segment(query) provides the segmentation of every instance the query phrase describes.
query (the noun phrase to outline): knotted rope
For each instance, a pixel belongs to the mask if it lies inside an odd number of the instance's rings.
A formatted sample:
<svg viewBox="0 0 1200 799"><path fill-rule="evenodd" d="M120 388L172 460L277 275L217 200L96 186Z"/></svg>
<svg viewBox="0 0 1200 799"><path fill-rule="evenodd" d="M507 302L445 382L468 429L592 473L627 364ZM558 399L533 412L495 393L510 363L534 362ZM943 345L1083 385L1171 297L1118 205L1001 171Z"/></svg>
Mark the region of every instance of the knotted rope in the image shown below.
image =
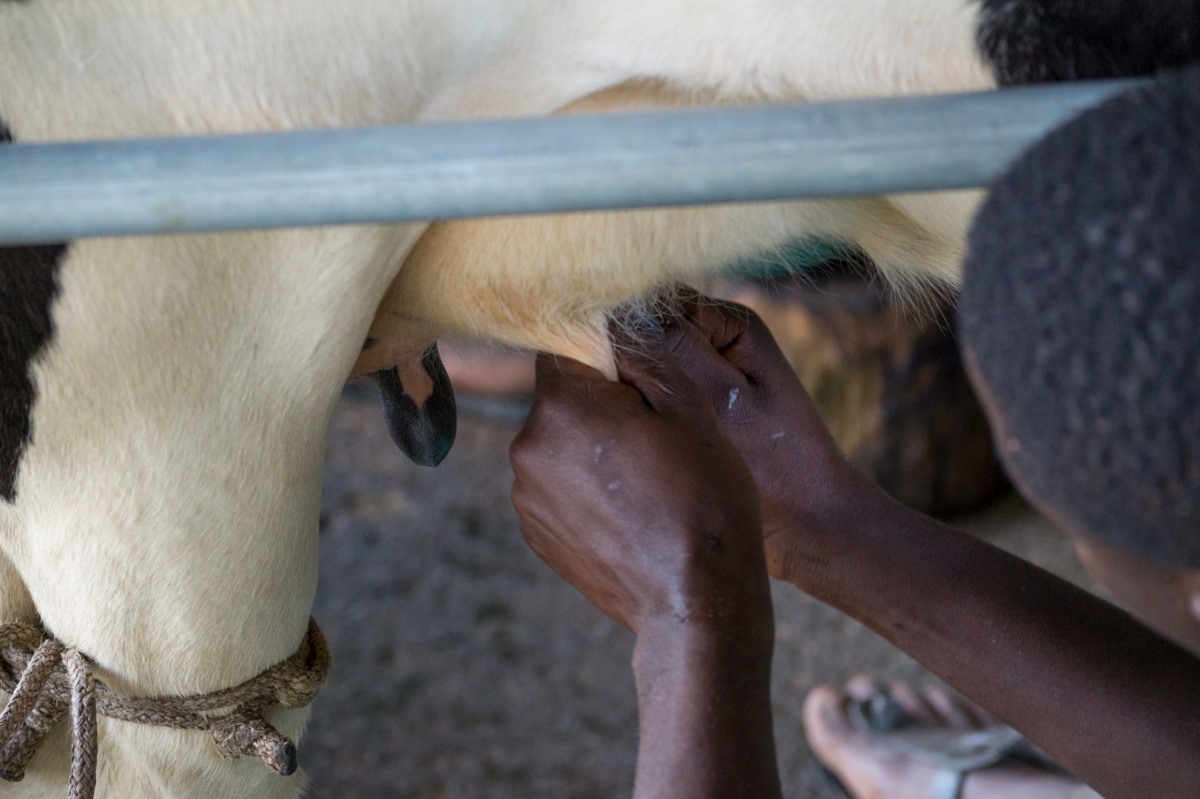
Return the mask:
<svg viewBox="0 0 1200 799"><path fill-rule="evenodd" d="M221 756L232 759L245 755L255 755L277 774L290 776L297 768L295 744L262 718L272 704L296 709L311 703L327 675L331 659L327 644L313 619L296 653L236 687L199 695L179 697L123 697L112 693L103 682L94 678L90 661L76 649L68 649L33 626L16 622L0 625L0 689L12 695L0 715L0 779L18 782L45 735L69 714L71 723L72 759L68 796L72 799L93 799L97 768L97 713L121 721L180 729L208 730Z"/></svg>

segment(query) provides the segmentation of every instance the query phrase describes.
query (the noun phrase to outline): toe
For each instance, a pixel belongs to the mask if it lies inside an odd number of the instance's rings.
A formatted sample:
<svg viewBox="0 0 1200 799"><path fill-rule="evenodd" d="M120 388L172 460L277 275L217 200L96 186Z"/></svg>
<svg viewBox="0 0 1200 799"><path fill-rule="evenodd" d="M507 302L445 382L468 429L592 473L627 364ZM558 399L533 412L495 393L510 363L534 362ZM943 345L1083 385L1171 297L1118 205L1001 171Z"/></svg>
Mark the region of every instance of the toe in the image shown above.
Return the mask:
<svg viewBox="0 0 1200 799"><path fill-rule="evenodd" d="M921 723L932 726L941 726L940 718L922 692L918 691L909 682L896 682L891 685L889 692L893 698L911 718Z"/></svg>
<svg viewBox="0 0 1200 799"><path fill-rule="evenodd" d="M869 699L873 696L885 693L886 689L882 682L870 675L861 674L853 677L845 683L843 690L850 699L861 702Z"/></svg>
<svg viewBox="0 0 1200 799"><path fill-rule="evenodd" d="M940 718L941 724L946 727L953 729L970 729L978 726L977 720L968 710L965 703L961 701L939 686L929 686L924 691L926 702Z"/></svg>
<svg viewBox="0 0 1200 799"><path fill-rule="evenodd" d="M803 724L809 743L824 761L831 748L857 734L846 712L847 696L832 685L822 685L810 691L805 700L803 710Z"/></svg>
<svg viewBox="0 0 1200 799"><path fill-rule="evenodd" d="M835 773L850 793L859 799L921 799L928 796L935 768L919 762L887 745L887 736L861 732L854 724L847 712L848 703L858 701L847 692L831 686L822 686L810 692L805 701L803 715L805 731L812 751L825 766ZM856 691L865 690L860 682Z"/></svg>

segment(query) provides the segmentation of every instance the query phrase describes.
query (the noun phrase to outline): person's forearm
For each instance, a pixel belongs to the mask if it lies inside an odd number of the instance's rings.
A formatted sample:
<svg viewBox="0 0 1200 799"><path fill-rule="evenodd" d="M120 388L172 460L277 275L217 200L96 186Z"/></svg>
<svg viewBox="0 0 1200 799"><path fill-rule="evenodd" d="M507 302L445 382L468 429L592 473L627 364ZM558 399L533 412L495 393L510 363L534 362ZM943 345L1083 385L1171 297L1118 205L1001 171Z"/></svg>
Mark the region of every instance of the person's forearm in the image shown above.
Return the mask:
<svg viewBox="0 0 1200 799"><path fill-rule="evenodd" d="M798 587L866 623L967 696L1014 726L1108 798L1198 796L1200 787L1200 661L1155 634L1118 609L1020 559L906 509L883 496L871 496L862 507L846 510L824 541L837 541L832 548L793 549L787 574Z"/></svg>
<svg viewBox="0 0 1200 799"><path fill-rule="evenodd" d="M635 790L636 799L754 797L768 799L781 796L775 755L770 700L770 666L773 626L769 612L730 634L720 634L675 620L658 621L640 630L633 661L639 701L640 737Z"/></svg>

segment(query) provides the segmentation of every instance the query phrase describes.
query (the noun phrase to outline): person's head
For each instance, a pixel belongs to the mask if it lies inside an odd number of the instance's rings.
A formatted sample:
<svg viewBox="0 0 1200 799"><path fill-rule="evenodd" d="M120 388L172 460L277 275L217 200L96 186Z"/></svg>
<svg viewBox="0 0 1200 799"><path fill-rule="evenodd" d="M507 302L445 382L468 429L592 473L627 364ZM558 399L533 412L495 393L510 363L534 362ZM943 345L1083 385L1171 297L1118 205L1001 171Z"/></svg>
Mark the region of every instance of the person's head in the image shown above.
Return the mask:
<svg viewBox="0 0 1200 799"><path fill-rule="evenodd" d="M1136 612L1177 639L1200 650L1200 70L1194 69L1161 78L1080 116L1035 146L995 185L972 230L960 304L961 331L972 372L993 423L997 448L1015 483L1027 497L1073 533L1085 565Z"/></svg>

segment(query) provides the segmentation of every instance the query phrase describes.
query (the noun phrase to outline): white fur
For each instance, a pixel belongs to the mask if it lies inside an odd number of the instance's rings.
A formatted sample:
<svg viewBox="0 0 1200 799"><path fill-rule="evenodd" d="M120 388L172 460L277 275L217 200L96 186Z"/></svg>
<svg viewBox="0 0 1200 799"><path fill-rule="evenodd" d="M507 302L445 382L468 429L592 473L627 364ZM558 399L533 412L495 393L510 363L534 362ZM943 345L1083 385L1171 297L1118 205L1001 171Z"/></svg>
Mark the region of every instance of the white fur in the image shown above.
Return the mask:
<svg viewBox="0 0 1200 799"><path fill-rule="evenodd" d="M386 340L371 355L401 362L450 329L549 348L606 364L603 309L664 282L696 275L738 256L813 233L856 241L893 271L954 276L970 197L908 197L462 222L427 226L366 227L78 242L63 267L54 341L35 363L34 439L20 467L17 504L0 503L0 617L42 621L56 636L92 655L108 683L130 693L187 693L229 687L293 652L302 635L316 579L316 529L323 442L331 409L345 377L373 365L355 361L369 328ZM0 114L23 141L241 131L513 115L665 104L798 100L973 89L992 85L972 46L975 9L967 0L657 0L354 0L35 0L0 4ZM257 762L222 762L202 735L105 722L101 732L100 796L293 797L302 780L273 777ZM65 735L59 729L9 796L60 796L65 781ZM284 733L299 735L307 714L288 711L276 719Z"/></svg>

